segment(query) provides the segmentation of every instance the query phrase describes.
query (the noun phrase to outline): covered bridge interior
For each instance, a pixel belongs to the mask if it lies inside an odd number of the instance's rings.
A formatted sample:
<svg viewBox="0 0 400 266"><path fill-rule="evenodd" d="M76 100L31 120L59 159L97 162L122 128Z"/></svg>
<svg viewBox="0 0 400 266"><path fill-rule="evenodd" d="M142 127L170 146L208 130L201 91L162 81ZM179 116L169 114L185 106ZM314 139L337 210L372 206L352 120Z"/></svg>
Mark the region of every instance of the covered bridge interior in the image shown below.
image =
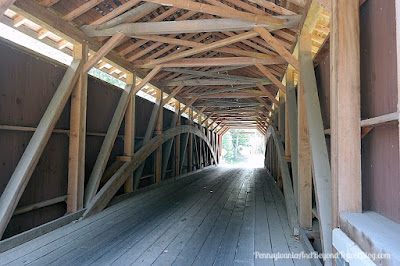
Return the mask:
<svg viewBox="0 0 400 266"><path fill-rule="evenodd" d="M0 0L0 265L172 265L376 265L400 265L400 147L399 118L400 2L396 0L34 0ZM264 135L265 160L263 168L229 168L221 166L222 136L232 129L254 129ZM27 38L16 41L21 34Z"/></svg>

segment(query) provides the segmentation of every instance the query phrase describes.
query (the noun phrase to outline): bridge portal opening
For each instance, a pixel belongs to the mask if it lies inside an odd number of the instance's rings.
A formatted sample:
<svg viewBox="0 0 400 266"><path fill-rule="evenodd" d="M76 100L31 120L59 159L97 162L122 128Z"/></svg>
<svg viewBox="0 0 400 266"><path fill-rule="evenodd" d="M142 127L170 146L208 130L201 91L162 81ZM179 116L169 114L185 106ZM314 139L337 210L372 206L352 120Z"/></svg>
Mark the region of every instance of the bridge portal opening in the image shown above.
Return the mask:
<svg viewBox="0 0 400 266"><path fill-rule="evenodd" d="M227 167L254 168L264 167L264 156L265 152L264 137L260 132L255 129L231 129L223 135L222 142L221 165Z"/></svg>

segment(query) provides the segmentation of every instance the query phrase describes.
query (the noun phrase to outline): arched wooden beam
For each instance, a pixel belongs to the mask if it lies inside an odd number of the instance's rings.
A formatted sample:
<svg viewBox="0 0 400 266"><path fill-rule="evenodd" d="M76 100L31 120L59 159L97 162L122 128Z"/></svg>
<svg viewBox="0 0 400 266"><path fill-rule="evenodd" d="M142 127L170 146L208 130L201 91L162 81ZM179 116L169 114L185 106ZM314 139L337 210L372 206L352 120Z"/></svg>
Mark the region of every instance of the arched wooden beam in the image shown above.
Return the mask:
<svg viewBox="0 0 400 266"><path fill-rule="evenodd" d="M96 195L88 205L83 217L84 218L90 216L103 210L112 198L127 179L139 166L142 163L159 147L165 142L179 134L187 133L191 133L196 135L203 139L209 148L213 157L215 162L217 162L217 158L209 141L206 135L192 125L182 125L166 130L163 134L153 138L132 156L132 160L129 162L125 162L123 166L115 173Z"/></svg>

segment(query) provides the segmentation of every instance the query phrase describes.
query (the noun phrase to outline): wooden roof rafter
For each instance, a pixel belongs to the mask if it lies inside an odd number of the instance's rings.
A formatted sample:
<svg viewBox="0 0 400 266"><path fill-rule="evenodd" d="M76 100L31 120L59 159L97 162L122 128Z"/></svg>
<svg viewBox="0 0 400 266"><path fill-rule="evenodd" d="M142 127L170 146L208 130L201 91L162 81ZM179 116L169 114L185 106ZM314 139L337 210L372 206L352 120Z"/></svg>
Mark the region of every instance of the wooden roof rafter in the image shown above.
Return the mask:
<svg viewBox="0 0 400 266"><path fill-rule="evenodd" d="M297 39L296 35L302 24L309 7L304 0L279 1L279 4L268 0L187 0L147 0L143 1L135 0L117 2L102 0L76 1L76 5L66 6L66 0L40 0L39 3L60 14L65 21L70 21L78 27L86 25L82 28L88 36L100 36L97 40L104 41L122 31L118 29L130 28L135 30L135 34L127 34L122 43L111 52L109 57L116 58L116 50L120 59L116 60L129 69L140 69L139 73L148 73L160 65L161 70L154 78L162 87L167 82L172 86L182 84L182 88L176 93L177 97L185 97L190 100L197 95L201 97L193 106L197 106L198 101L219 98L252 103L259 107L264 105L257 100L259 96L269 105L278 103L273 96L279 87L283 92L285 87L281 82L288 62L296 67L298 63L291 55ZM247 22L248 28L230 28L226 27L195 30L193 25L210 21L234 21L239 19ZM322 19L325 24L321 24L315 34L315 53L326 37L326 15ZM176 23L181 22L186 23L192 32L182 29L169 32L168 26L170 22ZM239 88L235 76L247 81L255 80L246 87ZM164 32L160 27L146 35L144 30L151 29L151 25L165 25ZM262 88L257 84L260 79L269 79L273 84L263 83ZM97 35L90 35L86 29L95 29ZM108 71L116 75L117 68L113 66ZM221 73L223 67L231 68ZM251 37L239 39L247 34ZM43 29L43 36L48 33ZM254 29L256 36L251 36ZM237 106L232 101L230 106ZM230 82L230 86L222 85ZM98 34L102 31L108 34ZM101 61L102 67L106 64ZM163 24L150 24L158 22ZM143 32L138 32L139 27Z"/></svg>

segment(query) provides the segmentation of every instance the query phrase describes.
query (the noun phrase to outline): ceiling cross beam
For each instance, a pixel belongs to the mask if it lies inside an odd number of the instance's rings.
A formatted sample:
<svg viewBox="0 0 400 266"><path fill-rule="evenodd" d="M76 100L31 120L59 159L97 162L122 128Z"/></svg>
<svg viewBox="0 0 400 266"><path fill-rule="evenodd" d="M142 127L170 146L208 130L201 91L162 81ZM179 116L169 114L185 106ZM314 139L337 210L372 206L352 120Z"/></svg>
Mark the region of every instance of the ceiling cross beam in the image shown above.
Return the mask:
<svg viewBox="0 0 400 266"><path fill-rule="evenodd" d="M290 64L297 70L300 71L300 64L298 60L274 37L273 37L269 31L262 27L254 27L254 30L259 33L262 38L279 54Z"/></svg>
<svg viewBox="0 0 400 266"><path fill-rule="evenodd" d="M215 79L188 79L190 80L178 81L171 81L166 84L166 86L210 86L231 85L236 85L253 84L252 88L253 86L254 88L256 83L271 84L271 83L268 79L240 80Z"/></svg>
<svg viewBox="0 0 400 266"><path fill-rule="evenodd" d="M173 55L169 55L165 57L148 62L148 65L155 65L165 63L170 61L187 57L192 55L201 53L216 49L227 45L254 37L258 36L258 33L253 31L249 31L241 34L236 35L232 37L229 37L225 39L208 44L204 45L200 47L190 49Z"/></svg>
<svg viewBox="0 0 400 266"><path fill-rule="evenodd" d="M280 25L286 22L285 19L275 16L258 15L246 12L240 11L226 7L220 7L207 4L200 3L189 0L145 0L146 2L150 2L159 4L164 5L171 6L183 9L190 10L207 14L214 15L226 18L231 18L244 20L253 22L264 23L271 25Z"/></svg>
<svg viewBox="0 0 400 266"><path fill-rule="evenodd" d="M89 37L102 37L111 36L119 32L123 32L126 36L154 35L172 34L193 33L216 32L226 32L250 30L256 27L265 28L272 30L287 28L296 28L299 24L301 15L285 16L286 22L278 26L273 26L263 23L250 22L237 19L209 19L193 20L171 21L149 22L123 23L103 29L103 26L95 25L86 25L81 27L81 30L85 32Z"/></svg>
<svg viewBox="0 0 400 266"><path fill-rule="evenodd" d="M231 57L209 58L196 58L180 59L171 61L167 63L162 64L163 67L203 67L226 66L249 66L257 64L268 65L281 64L285 64L286 62L282 57L278 56L272 59L262 59L246 57ZM154 68L156 65L149 65L147 60L136 60L132 65L143 68Z"/></svg>

